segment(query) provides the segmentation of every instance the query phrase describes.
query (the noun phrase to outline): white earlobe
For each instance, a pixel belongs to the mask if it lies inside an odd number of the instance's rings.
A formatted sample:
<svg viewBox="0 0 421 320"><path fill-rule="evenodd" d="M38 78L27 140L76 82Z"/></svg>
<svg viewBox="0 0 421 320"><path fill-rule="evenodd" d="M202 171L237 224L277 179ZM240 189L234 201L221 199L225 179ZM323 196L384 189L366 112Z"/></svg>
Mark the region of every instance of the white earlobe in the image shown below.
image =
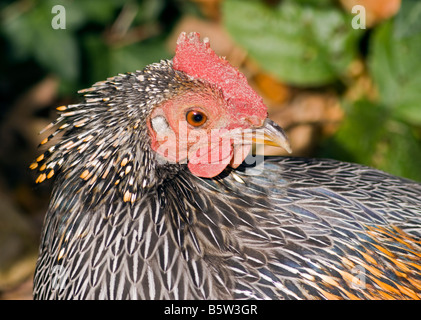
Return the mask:
<svg viewBox="0 0 421 320"><path fill-rule="evenodd" d="M152 129L156 132L158 136L163 136L167 134L171 130L168 123L165 118L164 116L159 115L151 119L151 123Z"/></svg>

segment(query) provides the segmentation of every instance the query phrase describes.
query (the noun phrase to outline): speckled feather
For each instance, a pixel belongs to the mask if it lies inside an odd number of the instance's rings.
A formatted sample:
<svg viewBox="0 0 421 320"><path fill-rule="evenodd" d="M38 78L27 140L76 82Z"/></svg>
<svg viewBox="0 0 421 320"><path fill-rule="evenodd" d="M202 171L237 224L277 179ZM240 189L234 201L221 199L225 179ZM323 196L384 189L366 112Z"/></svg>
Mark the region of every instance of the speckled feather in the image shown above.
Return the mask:
<svg viewBox="0 0 421 320"><path fill-rule="evenodd" d="M150 139L146 131L146 120L154 106L188 90L202 92L220 90L207 82L173 69L171 61L162 61L139 71L111 78L80 92L84 95L81 104L59 107L60 117L46 129L58 129L41 143L49 148L30 167L39 171L37 182L56 177L53 195L45 220L34 281L34 297L38 299L390 299L421 299L421 184L395 177L372 168L330 160L287 158L269 158L255 166L242 165L237 169L228 169L214 179L202 179L191 174L186 165L162 162L150 148Z"/></svg>
<svg viewBox="0 0 421 320"><path fill-rule="evenodd" d="M152 190L133 204L114 197L113 203L105 202L89 210L81 204L85 196L80 193L66 199L55 197L47 217L43 246L35 280L35 298L182 299L350 299L421 299L421 212L419 201L421 185L370 168L331 160L315 160L288 158L266 159L263 173L254 176L252 168L241 167L214 179L199 179L183 168L171 180Z"/></svg>

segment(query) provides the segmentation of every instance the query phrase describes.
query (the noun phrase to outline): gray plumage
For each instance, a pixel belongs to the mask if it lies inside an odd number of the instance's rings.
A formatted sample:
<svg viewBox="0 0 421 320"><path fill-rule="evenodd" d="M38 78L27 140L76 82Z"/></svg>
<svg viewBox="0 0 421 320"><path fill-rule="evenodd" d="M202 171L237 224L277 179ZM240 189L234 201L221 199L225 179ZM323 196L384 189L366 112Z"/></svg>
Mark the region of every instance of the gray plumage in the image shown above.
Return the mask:
<svg viewBox="0 0 421 320"><path fill-rule="evenodd" d="M145 130L146 120L154 106L188 90L215 90L207 84L172 69L172 61L163 61L135 73L117 76L83 91L84 99L80 104L59 108L61 115L50 127L59 127L47 140L58 140L31 167L40 171L38 182L56 176L52 199L46 216L34 281L34 297L38 299L248 299L375 298L421 298L421 185L368 167L336 161L282 157L266 159L254 165L243 165L236 169L227 169L216 178L206 179L194 176L184 164L162 162L150 148L150 139Z"/></svg>

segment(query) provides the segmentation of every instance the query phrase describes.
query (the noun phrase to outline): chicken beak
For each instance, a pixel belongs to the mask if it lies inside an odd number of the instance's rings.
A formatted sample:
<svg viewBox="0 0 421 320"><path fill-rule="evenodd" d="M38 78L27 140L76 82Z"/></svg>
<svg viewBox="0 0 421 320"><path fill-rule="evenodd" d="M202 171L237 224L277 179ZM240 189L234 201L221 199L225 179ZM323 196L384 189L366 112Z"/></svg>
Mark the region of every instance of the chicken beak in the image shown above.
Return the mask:
<svg viewBox="0 0 421 320"><path fill-rule="evenodd" d="M284 130L276 123L268 118L264 122L263 126L260 127L253 130L255 134L253 136L252 141L256 143L284 148L288 153L292 153L292 152L288 138Z"/></svg>

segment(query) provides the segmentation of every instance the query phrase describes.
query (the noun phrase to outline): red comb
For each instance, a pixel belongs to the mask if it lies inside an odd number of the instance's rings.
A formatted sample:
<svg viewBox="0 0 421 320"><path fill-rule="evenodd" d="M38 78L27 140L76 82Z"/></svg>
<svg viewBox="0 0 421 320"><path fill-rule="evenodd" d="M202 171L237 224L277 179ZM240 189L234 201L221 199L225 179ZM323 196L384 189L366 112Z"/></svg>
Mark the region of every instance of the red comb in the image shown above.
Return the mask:
<svg viewBox="0 0 421 320"><path fill-rule="evenodd" d="M187 35L184 31L180 35L177 41L176 54L173 59L173 67L177 70L182 71L195 78L198 78L219 86L222 90L225 96L233 105L236 113L250 115L260 117L264 119L267 115L267 108L264 104L262 99L249 85L246 78L242 73L232 66L224 59L218 56L210 47L209 39L207 38L200 42L200 34L192 32Z"/></svg>

